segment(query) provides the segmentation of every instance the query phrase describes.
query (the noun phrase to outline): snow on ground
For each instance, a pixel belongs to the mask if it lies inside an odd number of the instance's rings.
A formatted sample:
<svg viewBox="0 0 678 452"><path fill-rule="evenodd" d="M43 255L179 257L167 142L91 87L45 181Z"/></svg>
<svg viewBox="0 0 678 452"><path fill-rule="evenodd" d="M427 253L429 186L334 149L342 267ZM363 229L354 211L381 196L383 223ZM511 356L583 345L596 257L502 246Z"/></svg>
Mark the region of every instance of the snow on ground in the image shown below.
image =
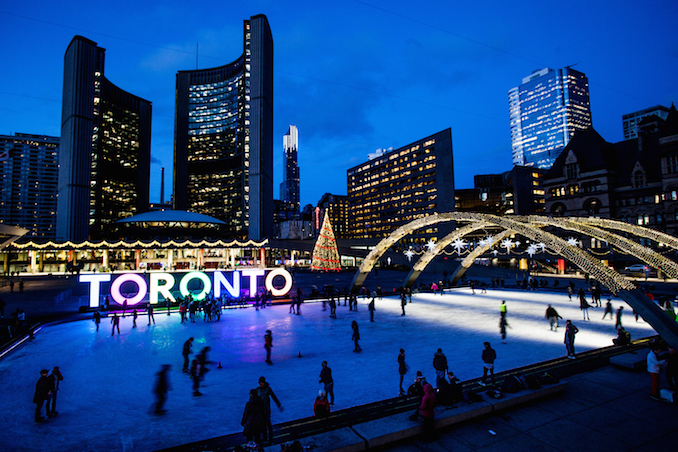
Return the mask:
<svg viewBox="0 0 678 452"><path fill-rule="evenodd" d="M616 335L613 319L601 320L603 308L590 309L591 321L583 321L578 301L562 293L491 290L471 296L470 289L457 289L441 295L417 294L406 308L407 316L401 316L399 299L392 297L376 300L375 322L370 324L367 300L359 299L359 312L352 312L342 305L337 309L338 319L331 319L319 302L303 304L301 316L289 314L289 305L278 306L259 311L250 308L226 310L218 323L205 323L200 317L195 324L180 324L179 314L168 315L156 309L155 325L147 326L147 316L139 316L137 330L128 316L121 320L121 335L112 337L109 320L103 319L98 334L92 321L78 321L43 328L32 342L26 342L0 361L0 407L0 449L10 451L85 450L100 451L150 451L241 431L240 421L249 390L257 386L258 377L264 375L283 404L284 411L273 410L273 424L313 415L312 404L321 386L318 381L322 360L327 360L335 381L336 410L398 396L398 351L404 347L410 371L405 377L405 390L419 369L434 383L433 355L440 346L453 370L462 381L482 376L481 353L484 341L490 341L497 352L496 371L501 371L566 355L562 328L553 333L544 317L547 303L551 303L564 319L572 319L580 331L576 339L577 352L608 346ZM59 365L65 378L60 387L56 417L38 425L33 420L35 405L31 403L40 369L51 369ZM215 362L202 387L203 397L192 397L190 378L182 372L181 344L192 335L195 339L193 350L195 354L208 344L212 349L209 359ZM166 407L169 413L159 417L152 414L154 376L162 364L172 364L170 393ZM633 319L631 307L625 305L623 322L634 339L656 334L648 324ZM507 344L502 344L499 335L499 306L502 299L507 301L509 327ZM267 329L273 330L273 365L264 364L263 335ZM362 353L353 353L351 320L359 321ZM623 302L615 299L614 310Z"/></svg>

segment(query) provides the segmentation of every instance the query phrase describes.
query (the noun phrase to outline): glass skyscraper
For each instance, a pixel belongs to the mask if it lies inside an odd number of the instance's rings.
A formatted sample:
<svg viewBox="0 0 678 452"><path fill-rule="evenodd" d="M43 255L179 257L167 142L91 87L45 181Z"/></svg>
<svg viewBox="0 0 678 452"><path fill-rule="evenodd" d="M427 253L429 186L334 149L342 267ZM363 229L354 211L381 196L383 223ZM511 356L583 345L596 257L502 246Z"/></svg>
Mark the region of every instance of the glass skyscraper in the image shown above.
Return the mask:
<svg viewBox="0 0 678 452"><path fill-rule="evenodd" d="M290 124L287 134L283 136L284 166L283 182L280 185L280 200L293 204L296 210L299 211L300 205L300 172L298 164L298 130L296 126Z"/></svg>
<svg viewBox="0 0 678 452"><path fill-rule="evenodd" d="M267 18L262 14L244 21L244 52L238 59L224 66L207 69L180 71L176 77L175 146L174 161L174 208L208 215L225 221L224 232L228 237L260 239L273 235L273 41Z"/></svg>
<svg viewBox="0 0 678 452"><path fill-rule="evenodd" d="M524 78L521 85L509 90L509 109L513 164L549 169L577 130L591 127L591 116L588 85L588 80L585 74L567 67L555 70L547 68L533 72L530 76Z"/></svg>
<svg viewBox="0 0 678 452"><path fill-rule="evenodd" d="M87 38L75 36L67 48L64 59L64 79L57 207L57 239L75 241L108 238L117 230L116 221L148 210L149 198L151 124L152 106L150 102L125 91L116 86L104 76L105 50Z"/></svg>

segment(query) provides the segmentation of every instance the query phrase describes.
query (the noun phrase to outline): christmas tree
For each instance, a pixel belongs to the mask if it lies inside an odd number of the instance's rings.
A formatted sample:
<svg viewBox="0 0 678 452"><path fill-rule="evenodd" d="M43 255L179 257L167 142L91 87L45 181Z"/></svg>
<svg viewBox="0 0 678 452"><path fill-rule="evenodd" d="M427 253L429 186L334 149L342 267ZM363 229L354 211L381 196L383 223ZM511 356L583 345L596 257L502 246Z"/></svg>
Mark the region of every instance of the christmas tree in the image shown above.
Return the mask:
<svg viewBox="0 0 678 452"><path fill-rule="evenodd" d="M311 270L316 271L339 271L341 267L335 238L329 218L329 216L326 211L320 232L313 251Z"/></svg>

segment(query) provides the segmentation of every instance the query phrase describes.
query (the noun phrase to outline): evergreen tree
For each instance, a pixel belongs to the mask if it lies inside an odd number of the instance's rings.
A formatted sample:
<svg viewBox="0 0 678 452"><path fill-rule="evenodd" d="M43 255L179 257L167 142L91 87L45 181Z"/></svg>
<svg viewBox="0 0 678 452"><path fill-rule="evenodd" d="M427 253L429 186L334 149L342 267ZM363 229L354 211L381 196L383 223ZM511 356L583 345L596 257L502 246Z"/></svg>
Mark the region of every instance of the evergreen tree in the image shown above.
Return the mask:
<svg viewBox="0 0 678 452"><path fill-rule="evenodd" d="M339 256L335 238L332 228L328 213L325 212L323 223L313 251L311 270L316 271L338 271L341 269Z"/></svg>

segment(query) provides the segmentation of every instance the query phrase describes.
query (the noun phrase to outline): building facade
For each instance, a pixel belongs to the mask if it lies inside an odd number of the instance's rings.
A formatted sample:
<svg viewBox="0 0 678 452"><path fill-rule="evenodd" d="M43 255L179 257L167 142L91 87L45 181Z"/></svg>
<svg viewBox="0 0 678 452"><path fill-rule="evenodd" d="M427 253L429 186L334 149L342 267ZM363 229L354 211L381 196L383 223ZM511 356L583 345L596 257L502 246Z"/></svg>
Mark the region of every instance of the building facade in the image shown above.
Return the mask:
<svg viewBox="0 0 678 452"><path fill-rule="evenodd" d="M287 133L283 138L283 149L284 153L283 166L283 181L280 185L280 200L292 203L298 212L300 208L300 170L298 164L298 130L296 126L290 125Z"/></svg>
<svg viewBox="0 0 678 452"><path fill-rule="evenodd" d="M175 209L192 211L218 218L226 223L225 232L227 237L260 239L273 236L273 41L267 18L262 14L244 21L244 41L243 54L233 62L220 67L179 72L176 77L176 94L173 199Z"/></svg>
<svg viewBox="0 0 678 452"><path fill-rule="evenodd" d="M451 131L450 128L402 147L380 155L347 171L347 186L349 209L349 234L352 239L385 237L399 227L413 220L433 214L454 211L454 172ZM438 228L432 227L412 236L413 242L424 242L439 235Z"/></svg>
<svg viewBox="0 0 678 452"><path fill-rule="evenodd" d="M318 236L324 220L324 215L329 215L330 220L335 238L340 239L349 238L349 205L348 196L325 193L319 201L314 212L314 227L315 236Z"/></svg>
<svg viewBox="0 0 678 452"><path fill-rule="evenodd" d="M568 67L555 70L547 68L533 72L530 76L524 78L521 85L509 90L509 109L513 164L547 169L551 167L576 130L586 129L591 126L591 114L589 98L588 79L584 74Z"/></svg>
<svg viewBox="0 0 678 452"><path fill-rule="evenodd" d="M622 115L624 139L625 140L633 139L638 137L638 128L639 124L643 118L654 115L664 120L668 117L669 108L659 105L651 107L627 114Z"/></svg>
<svg viewBox="0 0 678 452"><path fill-rule="evenodd" d="M457 211L462 211L493 214L498 215L514 214L525 215L543 213L545 207L544 190L541 186L541 181L546 171L535 167L514 166L512 170L499 174L474 175L474 188L468 189L455 189L455 205Z"/></svg>
<svg viewBox="0 0 678 452"><path fill-rule="evenodd" d="M116 231L115 221L148 210L150 173L151 118L152 104L117 87L105 77L105 50L92 41L76 35L67 48L64 60L64 80L57 208L57 239L77 241L108 238Z"/></svg>
<svg viewBox="0 0 678 452"><path fill-rule="evenodd" d="M0 223L13 226L18 226L29 230L27 236L39 237L53 240L56 236L56 220L59 159L58 158L60 137L16 133L12 136L0 135L0 168L2 176L0 183Z"/></svg>
<svg viewBox="0 0 678 452"><path fill-rule="evenodd" d="M607 142L591 128L577 133L544 178L544 188L546 192L546 212L554 216L589 216L618 219L630 223L651 227L674 235L678 234L678 112L672 106L665 121L657 116L646 117L640 122L638 137L613 144Z"/></svg>

